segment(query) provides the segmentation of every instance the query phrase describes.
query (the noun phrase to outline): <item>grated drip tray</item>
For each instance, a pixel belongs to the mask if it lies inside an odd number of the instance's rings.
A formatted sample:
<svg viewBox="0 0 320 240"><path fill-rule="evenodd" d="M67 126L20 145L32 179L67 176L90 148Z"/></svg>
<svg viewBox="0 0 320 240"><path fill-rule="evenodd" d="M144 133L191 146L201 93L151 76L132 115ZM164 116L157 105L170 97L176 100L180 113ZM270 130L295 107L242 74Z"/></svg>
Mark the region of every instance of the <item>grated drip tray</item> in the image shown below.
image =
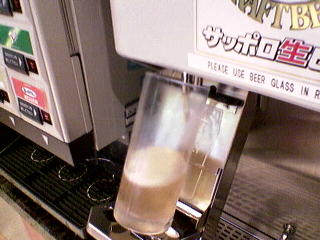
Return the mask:
<svg viewBox="0 0 320 240"><path fill-rule="evenodd" d="M216 234L216 238L214 239L221 240L256 240L256 238L252 237L249 235L243 232L239 229L238 229L234 226L222 220L221 220L218 225L218 230Z"/></svg>
<svg viewBox="0 0 320 240"><path fill-rule="evenodd" d="M109 201L114 201L115 199L119 184L119 177L114 176L114 172L119 172L120 167L115 165L104 167L103 162L98 164L94 161L85 163L85 168L73 171L60 159L51 155L46 151L25 138L16 135L16 140L9 139L12 144L6 148L5 144L0 145L0 173L28 196L38 203L49 212L66 225L80 237L85 238L85 229L91 207ZM101 179L113 179L104 182L103 187L100 192L99 184L95 184L90 190L90 195L87 194L88 188L97 182L101 181ZM39 156L47 161L32 161L31 156L36 149L37 155L36 159L39 160ZM63 174L71 177L62 176Z"/></svg>
<svg viewBox="0 0 320 240"><path fill-rule="evenodd" d="M28 140L16 134L10 130L5 129L0 125L0 175L2 175L11 182L20 190L75 233L82 238L87 238L85 229L91 207L103 204L109 201L114 201L117 193L121 174L121 167L115 164L110 166L110 161L104 163L96 160L84 163L76 168L69 167L64 162ZM217 234L209 230L212 229L210 218L206 227L207 231L203 237L204 240L259 240L271 239L266 237L259 238L251 236L248 231L242 230L248 228L241 228L228 218L222 218L219 223ZM234 194L242 187L238 186L231 191L229 202L225 209L230 210L233 205L231 200ZM111 149L112 158L119 162L116 158L119 154L118 145ZM106 156L108 152L102 153Z"/></svg>
<svg viewBox="0 0 320 240"><path fill-rule="evenodd" d="M212 225L214 224L214 220L209 218L206 226L206 230L203 236L203 240L275 240L268 236L263 233L236 219L232 216L224 212L221 217L218 224L217 232L212 232Z"/></svg>

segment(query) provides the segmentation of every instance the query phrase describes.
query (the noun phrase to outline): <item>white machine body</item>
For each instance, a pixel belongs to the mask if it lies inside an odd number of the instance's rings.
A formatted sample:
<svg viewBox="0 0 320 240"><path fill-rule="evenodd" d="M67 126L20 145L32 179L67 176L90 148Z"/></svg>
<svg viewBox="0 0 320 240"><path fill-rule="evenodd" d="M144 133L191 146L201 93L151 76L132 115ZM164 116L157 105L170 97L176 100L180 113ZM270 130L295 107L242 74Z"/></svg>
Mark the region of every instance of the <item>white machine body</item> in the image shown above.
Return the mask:
<svg viewBox="0 0 320 240"><path fill-rule="evenodd" d="M320 46L318 40L320 36L319 1L295 1L257 0L253 1L235 0L200 0L188 1L182 0L168 1L146 0L111 0L116 47L118 52L123 56L160 66L186 72L272 97L315 110L320 111L320 87L319 83L320 71Z"/></svg>

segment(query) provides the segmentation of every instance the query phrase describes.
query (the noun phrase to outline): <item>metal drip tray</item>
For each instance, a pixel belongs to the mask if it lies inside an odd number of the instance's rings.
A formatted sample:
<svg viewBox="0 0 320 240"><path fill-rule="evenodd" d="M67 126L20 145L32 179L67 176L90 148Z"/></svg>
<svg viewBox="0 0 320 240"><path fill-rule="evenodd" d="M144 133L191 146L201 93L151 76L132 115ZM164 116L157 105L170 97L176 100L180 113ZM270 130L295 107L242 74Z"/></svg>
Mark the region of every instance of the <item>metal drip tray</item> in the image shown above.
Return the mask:
<svg viewBox="0 0 320 240"><path fill-rule="evenodd" d="M320 231L319 198L320 200L319 181L283 168L245 156L243 156L234 179L227 202L224 209L229 214L243 221L249 225L266 233L270 234L273 238L277 239L282 233L284 224L291 223L295 225L297 229L295 236L295 240L319 240Z"/></svg>
<svg viewBox="0 0 320 240"><path fill-rule="evenodd" d="M258 238L255 238L247 234L229 223L222 220L221 220L218 225L218 230L216 234L215 235L217 240L255 240Z"/></svg>
<svg viewBox="0 0 320 240"><path fill-rule="evenodd" d="M257 229L255 229L238 219L237 219L225 212L224 211L218 223L217 233L210 230L213 228L211 227L215 220L209 218L206 227L206 231L204 232L203 239L206 240L274 240L274 239L262 232Z"/></svg>
<svg viewBox="0 0 320 240"><path fill-rule="evenodd" d="M51 155L47 152L28 140L20 136L15 135L15 139L10 146L5 149L4 143L0 151L0 173L28 196L77 234L81 237L85 239L85 229L91 207L97 205L110 201L114 201L119 183L119 178L113 175L120 169L114 169L103 167L103 165L92 162L85 163L82 167L78 167L74 173L72 173L74 168L65 165L63 161ZM44 160L42 161L33 161L35 160Z"/></svg>
<svg viewBox="0 0 320 240"><path fill-rule="evenodd" d="M115 172L121 177L120 169L105 169L101 170L101 165L91 164L86 164L84 168L79 168L75 171L70 167L66 166L63 161L51 155L37 145L7 129L4 131L0 130L3 137L0 142L0 174L4 176L25 194L32 199L57 219L82 238L87 238L85 229L88 219L91 207L100 205L114 200L119 178L114 179L116 184L109 182ZM247 234L221 218L219 225L218 233L210 233L206 239L217 239L221 240L226 239L237 239L250 240L256 238L249 238ZM105 188L101 192L101 185L110 187ZM116 149L116 152L124 152L120 149ZM207 227L210 229L210 220Z"/></svg>
<svg viewBox="0 0 320 240"><path fill-rule="evenodd" d="M203 240L263 240L278 239L283 230L283 224L296 220L297 228L296 239L307 240L313 240L318 239L320 222L318 211L319 188L317 180L298 175L288 170L249 158L241 160L221 219L220 219L217 232L210 231L213 220L209 218ZM26 195L32 199L53 216L82 238L86 238L86 226L91 208L115 200L119 178L121 174L120 167L112 168L107 168L95 161L86 163L76 169L69 167L61 160L51 155L33 143L9 130L3 131L0 124L0 173L11 182ZM274 181L266 181L271 177Z"/></svg>

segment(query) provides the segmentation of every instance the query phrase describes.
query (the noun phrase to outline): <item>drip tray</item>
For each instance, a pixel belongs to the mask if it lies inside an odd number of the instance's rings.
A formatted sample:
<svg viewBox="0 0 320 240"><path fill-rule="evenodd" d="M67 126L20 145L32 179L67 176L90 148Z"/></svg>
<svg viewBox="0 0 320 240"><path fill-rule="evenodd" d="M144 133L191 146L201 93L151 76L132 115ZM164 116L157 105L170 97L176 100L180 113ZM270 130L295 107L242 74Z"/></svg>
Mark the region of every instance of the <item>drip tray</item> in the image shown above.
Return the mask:
<svg viewBox="0 0 320 240"><path fill-rule="evenodd" d="M242 231L238 228L231 224L223 220L221 220L218 225L218 229L216 234L215 235L217 240L256 240L258 239L254 237L249 235Z"/></svg>
<svg viewBox="0 0 320 240"><path fill-rule="evenodd" d="M28 197L19 190L4 178L0 175L0 197L4 199L9 205L15 209L17 213L31 225L37 231L45 238L43 239L51 240L55 239L56 240L81 240L75 233L67 229L63 224L58 221L51 215Z"/></svg>
<svg viewBox="0 0 320 240"><path fill-rule="evenodd" d="M45 209L79 236L82 238L86 237L85 230L91 206L100 205L109 201L114 201L118 190L120 174L114 175L115 172L119 172L119 168L114 165L110 168L110 163L97 163L97 161L87 162L75 168L69 166L60 159L56 158L46 151L28 140L20 136L17 136L13 141L9 142L7 146L0 149L0 175L2 175L11 182L25 194Z"/></svg>
<svg viewBox="0 0 320 240"><path fill-rule="evenodd" d="M31 209L33 213L31 216L38 221L43 220L44 224L57 226L50 232L53 236L58 232L62 233L63 225L68 227L73 232L83 239L88 237L85 229L88 219L91 207L106 204L115 200L120 180L121 172L119 165L110 165L110 163L97 160L87 162L74 168L67 165L64 162L30 141L10 130L6 129L0 124L0 174L12 183L17 189L10 187L10 193L4 193L14 200L19 196L19 204L23 203L23 209ZM236 220L226 218L227 214L224 214L220 220L217 233L210 231L211 218L208 219L206 234L203 239L208 240L218 239L219 240L242 240L271 239L266 237L258 238L254 237L246 231L241 229L249 227L242 228L235 224ZM119 156L118 152L125 152L118 145L111 148L109 155L106 151L102 155L109 156L119 163ZM55 238L59 239L78 239L70 233ZM52 224L53 220L47 221L50 216L46 213L48 212L63 224ZM45 211L36 206L40 205ZM1 190L7 192L7 188Z"/></svg>
<svg viewBox="0 0 320 240"><path fill-rule="evenodd" d="M204 232L203 239L206 240L276 240L262 232L257 229L253 228L247 224L231 215L226 212L223 212L218 223L217 232L212 231L212 225L215 221L209 218L206 227L206 231Z"/></svg>

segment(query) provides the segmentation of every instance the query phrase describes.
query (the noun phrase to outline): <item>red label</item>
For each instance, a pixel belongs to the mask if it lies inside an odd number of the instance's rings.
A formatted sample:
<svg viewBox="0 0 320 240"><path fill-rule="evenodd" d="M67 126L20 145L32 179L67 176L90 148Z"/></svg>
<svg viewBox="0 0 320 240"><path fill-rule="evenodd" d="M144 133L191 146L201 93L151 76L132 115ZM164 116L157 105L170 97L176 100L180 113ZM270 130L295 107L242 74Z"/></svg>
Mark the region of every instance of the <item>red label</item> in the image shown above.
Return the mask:
<svg viewBox="0 0 320 240"><path fill-rule="evenodd" d="M48 111L47 106L47 104L46 95L44 91L31 85L21 81L14 78L12 78L12 80L16 95L32 104L37 106L43 109Z"/></svg>

